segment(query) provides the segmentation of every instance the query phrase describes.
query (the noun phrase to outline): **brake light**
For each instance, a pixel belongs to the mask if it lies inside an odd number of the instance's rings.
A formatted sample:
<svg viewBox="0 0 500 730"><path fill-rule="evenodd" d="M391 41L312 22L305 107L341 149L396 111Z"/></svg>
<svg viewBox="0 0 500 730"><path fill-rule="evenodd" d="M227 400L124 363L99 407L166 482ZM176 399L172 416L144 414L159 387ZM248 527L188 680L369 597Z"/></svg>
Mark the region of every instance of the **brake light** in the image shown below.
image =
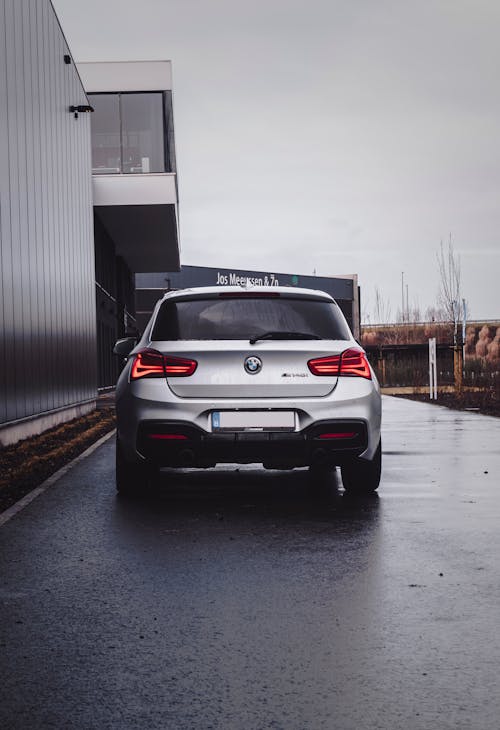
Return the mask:
<svg viewBox="0 0 500 730"><path fill-rule="evenodd" d="M228 298L232 299L241 298L253 299L272 298L280 298L280 293L270 291L264 292L244 291L239 292L223 292L218 295L221 298Z"/></svg>
<svg viewBox="0 0 500 730"><path fill-rule="evenodd" d="M163 358L162 354L152 349L145 349L135 355L130 376L131 380L139 379L145 377L165 377Z"/></svg>
<svg viewBox="0 0 500 730"><path fill-rule="evenodd" d="M313 359L308 362L309 369L314 375L325 376L335 376L339 375L340 359L340 355Z"/></svg>
<svg viewBox="0 0 500 730"><path fill-rule="evenodd" d="M145 349L135 355L130 374L130 379L133 380L148 377L184 377L192 375L198 366L195 360L166 356L153 349Z"/></svg>
<svg viewBox="0 0 500 730"><path fill-rule="evenodd" d="M341 362L340 375L349 376L357 376L371 379L371 371L364 351L356 349L350 349L343 352Z"/></svg>
<svg viewBox="0 0 500 730"><path fill-rule="evenodd" d="M345 351L339 355L313 359L308 362L309 369L314 375L321 376L356 376L371 379L371 371L367 360L364 351L352 348Z"/></svg>
<svg viewBox="0 0 500 730"><path fill-rule="evenodd" d="M195 371L197 367L197 362L193 360L168 356L164 356L165 372L168 377L182 377L191 376Z"/></svg>

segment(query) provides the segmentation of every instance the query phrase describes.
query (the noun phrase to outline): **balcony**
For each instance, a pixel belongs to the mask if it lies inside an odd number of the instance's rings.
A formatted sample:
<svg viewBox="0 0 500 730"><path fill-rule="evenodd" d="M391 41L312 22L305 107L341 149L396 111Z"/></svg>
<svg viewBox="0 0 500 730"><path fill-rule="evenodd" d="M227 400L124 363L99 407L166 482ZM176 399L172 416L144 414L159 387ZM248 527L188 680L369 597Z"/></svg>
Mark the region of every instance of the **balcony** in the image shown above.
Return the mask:
<svg viewBox="0 0 500 730"><path fill-rule="evenodd" d="M133 273L179 269L176 171L170 69L168 62L120 63L80 64L79 68L94 112L91 116L92 168L94 211L115 245L116 254L124 258Z"/></svg>

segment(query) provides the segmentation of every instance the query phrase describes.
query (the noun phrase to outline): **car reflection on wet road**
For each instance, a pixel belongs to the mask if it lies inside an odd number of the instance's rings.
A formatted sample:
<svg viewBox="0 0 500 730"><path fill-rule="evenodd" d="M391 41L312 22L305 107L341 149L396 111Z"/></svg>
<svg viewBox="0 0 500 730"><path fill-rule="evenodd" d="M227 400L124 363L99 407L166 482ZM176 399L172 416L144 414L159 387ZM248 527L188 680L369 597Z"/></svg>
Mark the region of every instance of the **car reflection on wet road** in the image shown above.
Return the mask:
<svg viewBox="0 0 500 730"><path fill-rule="evenodd" d="M108 442L0 530L1 590L0 668L2 673L0 726L12 728L284 728L381 728L498 729L500 641L497 629L500 601L500 484L500 420L391 398L384 398L384 470L379 495L363 499L347 498L335 474L327 487L310 479L307 471L267 472L249 466L163 474L158 494L148 500L118 499L113 492L113 441Z"/></svg>

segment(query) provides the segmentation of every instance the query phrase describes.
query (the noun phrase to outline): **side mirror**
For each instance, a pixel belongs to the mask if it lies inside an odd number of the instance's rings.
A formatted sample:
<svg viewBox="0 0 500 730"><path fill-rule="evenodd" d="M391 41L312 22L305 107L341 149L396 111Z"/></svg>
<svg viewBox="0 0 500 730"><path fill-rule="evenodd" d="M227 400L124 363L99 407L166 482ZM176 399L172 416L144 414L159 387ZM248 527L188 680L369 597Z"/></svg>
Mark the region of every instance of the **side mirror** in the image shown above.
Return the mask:
<svg viewBox="0 0 500 730"><path fill-rule="evenodd" d="M115 344L113 350L113 354L123 357L128 357L128 356L137 343L137 337L126 337L128 338L119 339Z"/></svg>

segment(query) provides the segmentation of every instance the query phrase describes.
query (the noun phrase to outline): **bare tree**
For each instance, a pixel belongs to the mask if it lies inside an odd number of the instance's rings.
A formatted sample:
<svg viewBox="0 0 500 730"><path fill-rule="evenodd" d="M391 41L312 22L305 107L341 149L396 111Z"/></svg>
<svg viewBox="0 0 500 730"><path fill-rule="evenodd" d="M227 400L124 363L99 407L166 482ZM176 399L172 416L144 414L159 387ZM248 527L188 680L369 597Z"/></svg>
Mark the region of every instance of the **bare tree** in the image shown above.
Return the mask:
<svg viewBox="0 0 500 730"><path fill-rule="evenodd" d="M409 323L417 323L422 322L422 317L421 308L417 297L415 297L411 305L408 302L407 311L407 319Z"/></svg>
<svg viewBox="0 0 500 730"><path fill-rule="evenodd" d="M464 365L464 349L462 339L462 329L459 324L465 320L465 312L466 304L461 295L461 269L459 256L455 252L450 235L447 251L445 251L441 241L438 263L440 279L439 304L445 312L447 320L453 323L454 353L454 371L455 391L459 396L462 392Z"/></svg>
<svg viewBox="0 0 500 730"><path fill-rule="evenodd" d="M446 312L439 306L431 306L426 308L424 317L427 322L442 322L446 321Z"/></svg>
<svg viewBox="0 0 500 730"><path fill-rule="evenodd" d="M438 309L444 313L446 320L456 323L462 303L461 292L461 269L460 256L455 252L450 233L448 245L446 250L441 240L440 249L437 255L439 278Z"/></svg>
<svg viewBox="0 0 500 730"><path fill-rule="evenodd" d="M383 324L391 322L391 308L389 302L385 299L380 290L378 286L375 286L375 299L374 312L375 322L379 324Z"/></svg>

